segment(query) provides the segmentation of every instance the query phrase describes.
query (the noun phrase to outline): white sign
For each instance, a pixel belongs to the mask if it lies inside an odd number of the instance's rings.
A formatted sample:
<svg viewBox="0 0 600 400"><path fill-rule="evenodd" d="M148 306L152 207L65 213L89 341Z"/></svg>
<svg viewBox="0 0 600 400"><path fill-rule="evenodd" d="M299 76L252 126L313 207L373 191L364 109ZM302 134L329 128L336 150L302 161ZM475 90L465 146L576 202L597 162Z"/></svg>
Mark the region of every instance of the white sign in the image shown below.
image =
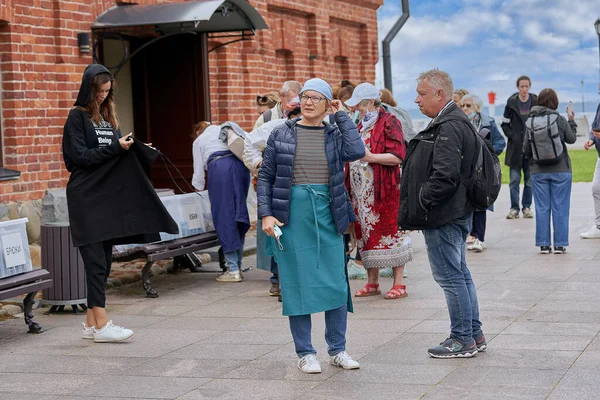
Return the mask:
<svg viewBox="0 0 600 400"><path fill-rule="evenodd" d="M187 220L189 229L199 229L204 225L202 220L203 216L201 208L199 204L195 203L191 203L189 204L185 204L183 208L184 214L184 219Z"/></svg>
<svg viewBox="0 0 600 400"><path fill-rule="evenodd" d="M7 269L26 264L25 252L23 240L20 232L19 232L2 235L2 240L3 252L6 265Z"/></svg>

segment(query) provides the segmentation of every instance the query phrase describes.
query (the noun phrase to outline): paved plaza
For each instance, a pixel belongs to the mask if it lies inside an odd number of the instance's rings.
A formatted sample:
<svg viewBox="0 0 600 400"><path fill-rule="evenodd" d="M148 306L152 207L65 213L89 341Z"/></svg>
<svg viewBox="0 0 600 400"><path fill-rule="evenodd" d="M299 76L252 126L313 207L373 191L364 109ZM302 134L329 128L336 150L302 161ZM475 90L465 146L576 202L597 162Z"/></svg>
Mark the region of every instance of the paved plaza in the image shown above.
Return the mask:
<svg viewBox="0 0 600 400"><path fill-rule="evenodd" d="M483 326L489 349L471 359L442 360L429 358L426 348L442 341L449 332L449 320L442 291L432 279L421 233L414 233L415 259L410 265L406 282L409 298L391 302L379 297L354 300L355 312L349 318L347 351L361 363L361 370L345 371L328 365L322 313L313 318L313 341L324 370L319 376L300 373L287 321L276 299L266 295L270 286L267 273L252 269L241 284L218 284L213 273L162 275L152 280L161 297L152 300L144 297L140 282L109 291L107 310L115 323L134 329L135 335L129 341L117 344L99 344L79 338L82 317L69 314L45 315L49 308L35 310L36 319L46 330L40 335L27 334L22 318L0 322L0 399L14 400L71 399L417 399L597 399L600 376L600 240L580 240L578 233L589 228L592 221L591 184L573 184L570 245L566 255L540 255L534 244L535 220L505 220L508 207L508 187L504 187L494 213L488 213L488 250L479 254L469 254L468 263L477 285ZM392 286L390 278L381 279L384 292ZM358 290L366 281L351 281L352 290ZM247 266L256 262L253 255L245 259ZM213 263L206 268L219 268Z"/></svg>

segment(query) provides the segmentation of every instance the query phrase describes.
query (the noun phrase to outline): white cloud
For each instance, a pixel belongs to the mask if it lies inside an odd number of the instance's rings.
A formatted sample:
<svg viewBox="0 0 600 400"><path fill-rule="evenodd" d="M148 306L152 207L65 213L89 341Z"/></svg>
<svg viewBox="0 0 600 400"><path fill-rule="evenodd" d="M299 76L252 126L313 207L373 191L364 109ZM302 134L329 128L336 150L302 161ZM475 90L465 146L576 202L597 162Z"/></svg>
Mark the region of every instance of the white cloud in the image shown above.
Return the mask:
<svg viewBox="0 0 600 400"><path fill-rule="evenodd" d="M525 37L529 39L532 43L540 47L546 47L565 48L569 46L570 44L569 40L565 37L556 37L553 33L543 29L541 23L537 21L531 21L526 23L524 29L524 33Z"/></svg>
<svg viewBox="0 0 600 400"><path fill-rule="evenodd" d="M531 75L535 93L546 87L554 87L562 101L580 101L581 80L585 81L586 100L597 100L598 69L598 39L592 25L600 12L599 0L438 0L424 3L411 4L411 16L392 44L392 55L394 92L401 106L412 109L417 76L422 71L433 68L439 68L451 73L456 87L464 87L485 99L490 89L497 93L499 105L516 91L515 80L520 75ZM399 16L382 11L380 21L380 33L385 35ZM378 74L378 84L382 82L382 71L379 65Z"/></svg>

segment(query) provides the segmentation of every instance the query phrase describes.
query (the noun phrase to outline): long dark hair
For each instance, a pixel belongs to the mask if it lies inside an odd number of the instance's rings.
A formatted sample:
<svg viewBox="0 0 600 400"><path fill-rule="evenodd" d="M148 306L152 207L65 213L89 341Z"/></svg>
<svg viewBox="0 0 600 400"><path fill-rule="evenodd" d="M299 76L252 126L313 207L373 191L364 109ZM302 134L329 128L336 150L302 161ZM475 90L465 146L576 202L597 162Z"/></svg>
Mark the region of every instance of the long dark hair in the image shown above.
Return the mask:
<svg viewBox="0 0 600 400"><path fill-rule="evenodd" d="M116 82L110 74L102 73L95 76L92 81L92 88L89 101L87 105L84 109L90 116L91 120L100 125L103 119L111 124L116 131L119 127L114 98L114 94L116 87ZM111 82L111 87L109 92L102 104L98 104L97 95L102 85L107 84L106 83Z"/></svg>

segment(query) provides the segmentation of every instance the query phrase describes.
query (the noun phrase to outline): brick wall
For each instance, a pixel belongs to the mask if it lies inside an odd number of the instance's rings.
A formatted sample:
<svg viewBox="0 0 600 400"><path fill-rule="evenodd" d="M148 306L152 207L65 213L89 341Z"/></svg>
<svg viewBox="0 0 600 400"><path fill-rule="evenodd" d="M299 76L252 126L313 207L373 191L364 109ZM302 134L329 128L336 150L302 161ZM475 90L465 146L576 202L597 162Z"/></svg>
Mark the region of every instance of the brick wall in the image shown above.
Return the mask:
<svg viewBox="0 0 600 400"><path fill-rule="evenodd" d="M98 15L117 3L155 4L179 1L174 0L0 0L0 27L0 65L2 92L1 114L2 115L3 166L21 171L20 179L0 183L0 202L40 199L46 189L65 187L68 177L62 161L61 141L64 122L77 94L83 67L93 61L90 55L80 56L77 44L77 33L89 31L91 25ZM222 47L210 53L209 62L212 122L236 121L249 130L257 117L253 102L256 94L279 89L285 79L295 79L301 82L312 77L320 77L334 83L344 78L357 82L374 81L377 58L377 31L376 10L383 0L335 0L328 2L309 0L301 3L291 0L250 0L251 4L262 14L271 29L259 32L253 40ZM209 49L222 42L211 40Z"/></svg>

